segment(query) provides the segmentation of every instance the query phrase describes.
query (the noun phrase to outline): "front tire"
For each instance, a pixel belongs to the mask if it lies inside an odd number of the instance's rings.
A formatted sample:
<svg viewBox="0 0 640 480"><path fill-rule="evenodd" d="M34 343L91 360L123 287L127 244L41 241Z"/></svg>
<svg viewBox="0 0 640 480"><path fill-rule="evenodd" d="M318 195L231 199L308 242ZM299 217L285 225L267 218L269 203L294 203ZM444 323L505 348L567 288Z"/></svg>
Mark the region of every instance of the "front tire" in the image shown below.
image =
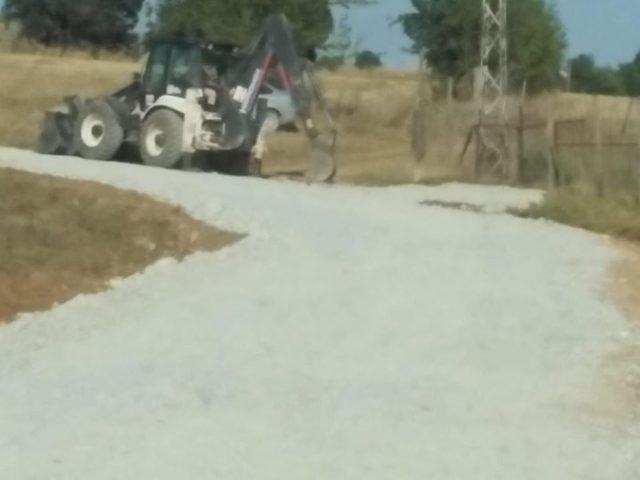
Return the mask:
<svg viewBox="0 0 640 480"><path fill-rule="evenodd" d="M226 155L230 158L231 164L230 174L239 176L260 177L262 176L262 161L254 156L251 152L239 151L232 152L227 152Z"/></svg>
<svg viewBox="0 0 640 480"><path fill-rule="evenodd" d="M99 160L111 160L119 150L124 140L124 130L119 121L117 114L105 100L96 100L85 104L81 111L75 126L75 141L81 156L88 159Z"/></svg>
<svg viewBox="0 0 640 480"><path fill-rule="evenodd" d="M174 168L179 164L183 156L183 119L176 113L170 110L162 109L154 112L146 119L143 125L140 140L140 149L142 161L145 165L166 168Z"/></svg>

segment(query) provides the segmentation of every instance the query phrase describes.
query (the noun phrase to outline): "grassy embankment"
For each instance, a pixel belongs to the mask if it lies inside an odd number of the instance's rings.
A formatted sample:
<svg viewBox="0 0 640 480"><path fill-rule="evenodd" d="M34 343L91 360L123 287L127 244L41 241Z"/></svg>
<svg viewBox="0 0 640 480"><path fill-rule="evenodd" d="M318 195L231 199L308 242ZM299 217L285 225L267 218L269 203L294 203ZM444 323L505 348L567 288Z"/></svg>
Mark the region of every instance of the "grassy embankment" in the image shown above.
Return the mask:
<svg viewBox="0 0 640 480"><path fill-rule="evenodd" d="M614 196L600 197L587 189L576 187L566 187L547 194L543 203L532 206L525 210L512 212L519 216L527 218L544 218L556 222L640 243L640 207L627 197L618 197Z"/></svg>
<svg viewBox="0 0 640 480"><path fill-rule="evenodd" d="M238 235L217 230L193 219L179 208L167 205L140 194L123 191L97 183L74 181L4 169L0 170L0 323L13 319L18 313L45 310L55 304L64 302L82 293L94 293L105 289L110 280L130 276L161 259L172 257L180 259L195 252L216 250L238 239Z"/></svg>

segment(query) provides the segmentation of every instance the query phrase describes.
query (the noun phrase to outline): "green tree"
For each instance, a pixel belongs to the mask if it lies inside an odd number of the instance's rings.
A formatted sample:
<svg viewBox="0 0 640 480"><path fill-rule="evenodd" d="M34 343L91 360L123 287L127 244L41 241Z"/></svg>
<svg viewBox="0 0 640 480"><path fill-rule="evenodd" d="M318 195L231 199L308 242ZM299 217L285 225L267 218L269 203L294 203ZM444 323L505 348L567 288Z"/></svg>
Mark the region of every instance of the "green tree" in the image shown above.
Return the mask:
<svg viewBox="0 0 640 480"><path fill-rule="evenodd" d="M345 65L348 60L355 58L360 44L360 40L355 38L351 27L349 24L347 15L345 13L341 18L328 39L319 49L320 54L317 63L317 67L335 70Z"/></svg>
<svg viewBox="0 0 640 480"><path fill-rule="evenodd" d="M468 74L479 65L482 9L480 0L411 0L416 12L401 15L398 20L413 43L413 48L416 53L425 52L429 64L440 74L458 79ZM509 67L512 84L520 86L525 80L531 90L539 89L547 87L557 82L562 63L566 43L564 30L552 5L546 0L512 0L508 2L509 15L508 38L509 42L510 62Z"/></svg>
<svg viewBox="0 0 640 480"><path fill-rule="evenodd" d="M430 65L443 75L457 78L463 76L477 65L479 56L480 22L481 9L480 1L460 0L411 0L416 12L401 15L398 19L402 25L406 34L413 41L413 49L415 53L425 52Z"/></svg>
<svg viewBox="0 0 640 480"><path fill-rule="evenodd" d="M333 20L328 0L161 0L157 10L157 22L155 30L160 33L168 33L184 35L203 35L210 39L244 45L254 36L263 20L271 13L284 12L292 23L302 46L306 48L322 45L328 38L333 28Z"/></svg>
<svg viewBox="0 0 640 480"><path fill-rule="evenodd" d="M136 25L144 0L51 0L6 0L2 12L6 20L19 22L21 26L21 35L32 40L48 45L61 45L65 47L73 45L115 48L129 45L137 38L132 32Z"/></svg>
<svg viewBox="0 0 640 480"><path fill-rule="evenodd" d="M335 71L341 69L345 64L345 57L341 56L336 56L322 55L316 60L315 64L317 68L331 71Z"/></svg>
<svg viewBox="0 0 640 480"><path fill-rule="evenodd" d="M584 93L613 95L622 93L623 89L620 80L619 72L612 68L608 67L601 67L597 66L592 55L583 54L576 57L570 61L571 69L571 90L575 92Z"/></svg>
<svg viewBox="0 0 640 480"><path fill-rule="evenodd" d="M380 55L376 53L369 50L364 50L357 55L355 61L355 66L360 69L371 69L381 67L383 64Z"/></svg>
<svg viewBox="0 0 640 480"><path fill-rule="evenodd" d="M618 72L618 78L620 85L620 87L626 95L633 96L640 96L640 51L631 62L620 65Z"/></svg>

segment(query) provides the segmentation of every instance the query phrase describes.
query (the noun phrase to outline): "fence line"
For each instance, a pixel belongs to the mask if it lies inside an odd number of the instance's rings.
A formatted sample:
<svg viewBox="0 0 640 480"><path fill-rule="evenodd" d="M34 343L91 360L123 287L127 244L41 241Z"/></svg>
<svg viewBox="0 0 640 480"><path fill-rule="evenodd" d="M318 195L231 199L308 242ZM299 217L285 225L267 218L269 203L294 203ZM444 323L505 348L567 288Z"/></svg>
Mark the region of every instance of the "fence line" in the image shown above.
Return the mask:
<svg viewBox="0 0 640 480"><path fill-rule="evenodd" d="M575 185L590 188L599 196L626 196L632 199L635 204L640 203L640 135L630 136L627 132L627 120L623 128L619 128L620 120L603 118L596 102L594 102L595 109L591 116L555 122L553 147L554 153L554 167L557 186Z"/></svg>

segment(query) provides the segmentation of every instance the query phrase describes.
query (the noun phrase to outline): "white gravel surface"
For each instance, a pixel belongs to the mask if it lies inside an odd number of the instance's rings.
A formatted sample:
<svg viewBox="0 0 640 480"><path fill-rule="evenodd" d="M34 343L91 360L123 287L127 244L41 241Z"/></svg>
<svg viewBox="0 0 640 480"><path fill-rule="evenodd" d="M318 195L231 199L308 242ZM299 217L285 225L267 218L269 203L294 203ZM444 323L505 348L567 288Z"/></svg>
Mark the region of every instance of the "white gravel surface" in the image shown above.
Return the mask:
<svg viewBox="0 0 640 480"><path fill-rule="evenodd" d="M115 282L106 293L80 297L43 314L27 315L0 330L0 479L71 480L105 479L338 480L503 480L630 480L640 478L640 440L637 425L617 422L597 413L602 360L622 345L629 325L607 298L603 281L614 255L599 237L545 222L526 221L498 213L505 208L540 200L540 192L476 186L366 188L302 184L158 170L136 166L40 156L21 151L0 148L0 165L102 182L150 194L186 208L194 216L218 226L248 233L247 239L217 253L194 255L183 262L163 261L139 275ZM419 205L426 200L472 203L486 208L483 214Z"/></svg>

